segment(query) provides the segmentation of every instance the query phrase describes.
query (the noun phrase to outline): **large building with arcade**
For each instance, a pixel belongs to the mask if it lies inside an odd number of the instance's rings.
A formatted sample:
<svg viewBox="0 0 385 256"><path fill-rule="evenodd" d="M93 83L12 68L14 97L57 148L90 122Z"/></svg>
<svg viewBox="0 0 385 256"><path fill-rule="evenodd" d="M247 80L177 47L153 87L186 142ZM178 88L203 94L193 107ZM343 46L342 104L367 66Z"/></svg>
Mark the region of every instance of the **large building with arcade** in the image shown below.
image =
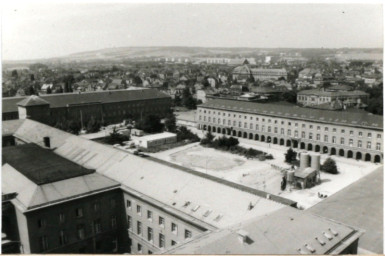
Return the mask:
<svg viewBox="0 0 385 256"><path fill-rule="evenodd" d="M280 145L345 157L374 162L383 162L383 117L364 112L357 112L335 111L305 108L293 105L285 105L266 103L259 103L225 99L212 99L206 103L198 106L196 119L199 129L212 132L240 137Z"/></svg>

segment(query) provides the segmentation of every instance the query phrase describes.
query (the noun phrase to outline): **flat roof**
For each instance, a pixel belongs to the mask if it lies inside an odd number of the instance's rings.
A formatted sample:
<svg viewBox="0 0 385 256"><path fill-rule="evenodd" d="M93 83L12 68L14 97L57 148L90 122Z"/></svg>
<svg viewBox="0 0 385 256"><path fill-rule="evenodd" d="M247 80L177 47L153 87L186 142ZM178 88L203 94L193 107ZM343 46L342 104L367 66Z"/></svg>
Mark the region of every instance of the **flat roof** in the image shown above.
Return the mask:
<svg viewBox="0 0 385 256"><path fill-rule="evenodd" d="M363 229L367 232L360 238L359 247L377 254L383 254L383 171L383 167L381 164L373 173L369 174L361 179L310 208L305 211L346 223Z"/></svg>
<svg viewBox="0 0 385 256"><path fill-rule="evenodd" d="M216 99L214 98L205 103L197 106L199 108L208 108L226 111L232 111L246 113L257 114L276 117L279 118L294 119L340 125L349 126L356 126L364 128L378 129L383 130L383 116L373 114L366 112L357 113L350 111L348 115L346 111L334 111L300 107L296 105L291 105L287 104L283 109L282 105L270 103L263 103L251 102L228 99Z"/></svg>
<svg viewBox="0 0 385 256"><path fill-rule="evenodd" d="M138 137L139 140L148 141L156 140L159 139L163 139L167 138L176 137L176 135L177 134L168 132L165 132L161 133L154 134Z"/></svg>
<svg viewBox="0 0 385 256"><path fill-rule="evenodd" d="M357 90L349 91L333 91L325 90L325 91L317 89L309 89L311 90L306 90L298 92L297 94L298 96L305 95L311 95L322 96L337 96L335 97L342 96L369 96L369 94L362 91Z"/></svg>
<svg viewBox="0 0 385 256"><path fill-rule="evenodd" d="M42 148L35 144L26 144L9 147L4 147L2 150L2 165L8 164L15 168L15 169L37 185L41 185L54 182L89 174L94 173L96 170L87 169L64 158L56 154L51 150Z"/></svg>
<svg viewBox="0 0 385 256"><path fill-rule="evenodd" d="M354 228L289 207L286 207L277 211L268 214L233 226L226 229L212 231L204 234L193 240L187 241L180 245L166 252L168 254L262 254L266 255L275 254L302 254L299 249L305 254L315 254L319 255L332 253L334 249L340 245L347 246L343 244L344 240L354 236L358 238L361 233ZM243 243L239 236L243 236L248 235ZM306 244L316 251L313 253L307 248ZM316 237L324 242L324 246L317 241ZM330 240L323 234L324 232L331 236ZM333 232L339 233L335 236Z"/></svg>
<svg viewBox="0 0 385 256"><path fill-rule="evenodd" d="M39 96L42 100L46 101L50 104L50 108L56 108L65 107L68 105L75 104L96 103L94 102L103 103L109 103L130 101L150 99L163 98L170 98L170 96L156 89L139 88L141 89L129 90L119 90L97 91L93 92L71 93L40 95ZM21 102L24 99L29 98L29 96L23 97L6 97L2 99L2 113L11 112L18 112L17 103Z"/></svg>

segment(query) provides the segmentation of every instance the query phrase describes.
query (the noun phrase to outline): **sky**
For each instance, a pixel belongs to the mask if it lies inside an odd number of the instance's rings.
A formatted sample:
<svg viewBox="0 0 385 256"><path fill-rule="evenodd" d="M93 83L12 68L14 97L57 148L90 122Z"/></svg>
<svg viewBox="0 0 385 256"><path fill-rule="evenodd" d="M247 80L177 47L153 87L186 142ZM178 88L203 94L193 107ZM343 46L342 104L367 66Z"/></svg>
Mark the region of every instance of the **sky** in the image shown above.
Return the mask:
<svg viewBox="0 0 385 256"><path fill-rule="evenodd" d="M22 60L65 56L69 54L106 48L136 46L193 46L214 47L297 48L339 48L343 47L370 48L383 47L383 5L376 4L266 4L202 3L198 4L172 3L108 3L97 2L79 3L47 2L38 4L34 3L8 1L2 8L1 51L3 60Z"/></svg>

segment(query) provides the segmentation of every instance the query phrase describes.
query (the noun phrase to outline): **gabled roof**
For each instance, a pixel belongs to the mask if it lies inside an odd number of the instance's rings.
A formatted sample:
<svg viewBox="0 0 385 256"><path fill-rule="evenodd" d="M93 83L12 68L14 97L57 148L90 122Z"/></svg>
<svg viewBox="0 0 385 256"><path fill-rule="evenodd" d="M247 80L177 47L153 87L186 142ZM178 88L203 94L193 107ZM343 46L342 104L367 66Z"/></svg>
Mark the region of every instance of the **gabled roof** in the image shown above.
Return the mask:
<svg viewBox="0 0 385 256"><path fill-rule="evenodd" d="M24 99L17 103L18 106L33 106L50 105L48 104L50 103L43 99L38 96L34 95L32 95Z"/></svg>

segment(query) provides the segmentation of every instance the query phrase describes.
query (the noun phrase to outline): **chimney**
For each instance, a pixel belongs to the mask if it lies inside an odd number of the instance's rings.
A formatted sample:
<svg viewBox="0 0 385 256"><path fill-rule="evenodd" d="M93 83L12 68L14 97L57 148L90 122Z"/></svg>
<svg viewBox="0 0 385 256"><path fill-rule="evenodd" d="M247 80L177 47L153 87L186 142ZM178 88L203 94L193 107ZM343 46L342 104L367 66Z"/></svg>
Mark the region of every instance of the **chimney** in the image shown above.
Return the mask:
<svg viewBox="0 0 385 256"><path fill-rule="evenodd" d="M44 146L48 148L50 148L50 139L48 136L43 138L44 142Z"/></svg>
<svg viewBox="0 0 385 256"><path fill-rule="evenodd" d="M247 243L248 238L249 234L247 231L240 229L242 230L240 230L237 232L239 241L243 244Z"/></svg>

